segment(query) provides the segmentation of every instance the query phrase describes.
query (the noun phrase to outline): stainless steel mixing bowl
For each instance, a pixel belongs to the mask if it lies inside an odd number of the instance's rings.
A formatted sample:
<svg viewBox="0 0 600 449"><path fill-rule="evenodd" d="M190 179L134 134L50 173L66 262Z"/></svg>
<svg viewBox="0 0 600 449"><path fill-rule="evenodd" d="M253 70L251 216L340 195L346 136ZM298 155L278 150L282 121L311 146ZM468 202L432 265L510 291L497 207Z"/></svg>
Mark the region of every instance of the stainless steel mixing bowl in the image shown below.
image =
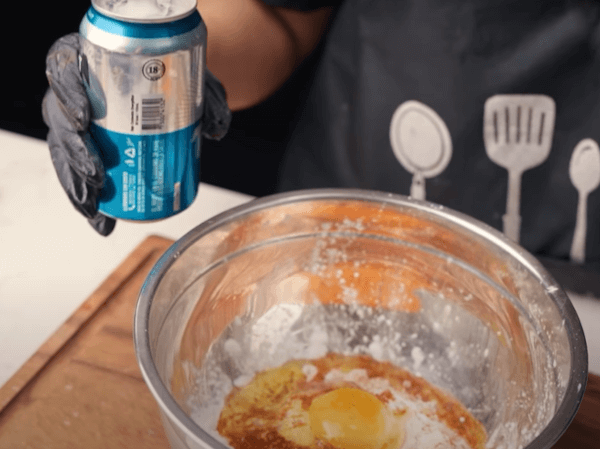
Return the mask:
<svg viewBox="0 0 600 449"><path fill-rule="evenodd" d="M134 324L135 347L142 373L159 406L168 438L174 448L225 448L212 428L219 412L197 413L216 393L215 373L221 373L230 383L250 365L273 363L295 357L286 345L292 336L320 326L322 350L366 352L410 370L457 397L486 427L490 447L550 448L572 421L583 395L587 378L587 349L580 322L566 294L535 258L492 228L446 208L397 195L359 190L313 190L266 197L232 209L198 226L174 244L155 265L142 288L136 308ZM354 266L370 266L369 295L344 285L343 269ZM320 304L319 286L339 282L338 304ZM271 312L287 308L293 320Z"/></svg>

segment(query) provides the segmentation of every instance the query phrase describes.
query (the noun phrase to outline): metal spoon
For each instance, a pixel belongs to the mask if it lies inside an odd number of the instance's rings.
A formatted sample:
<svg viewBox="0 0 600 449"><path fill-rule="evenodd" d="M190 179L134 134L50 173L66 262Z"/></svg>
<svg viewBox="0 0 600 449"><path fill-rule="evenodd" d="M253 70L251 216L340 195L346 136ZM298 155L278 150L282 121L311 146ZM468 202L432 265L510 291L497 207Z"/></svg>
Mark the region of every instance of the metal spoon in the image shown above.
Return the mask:
<svg viewBox="0 0 600 449"><path fill-rule="evenodd" d="M542 95L497 95L487 99L484 108L484 127L483 131L485 148L489 158L494 162L508 171L508 185L506 213L503 217L504 233L514 241L518 243L520 238L520 208L521 180L523 172L539 165L546 160L550 152L553 135L555 116L555 104L552 98Z"/></svg>
<svg viewBox="0 0 600 449"><path fill-rule="evenodd" d="M411 100L403 103L397 108L392 117L390 127L390 140L393 151L397 159L406 170L413 174L410 196L416 199L425 200L425 178L437 176L448 166L452 153L452 144L449 131L444 122L434 110L419 102Z"/></svg>
<svg viewBox="0 0 600 449"><path fill-rule="evenodd" d="M600 185L600 150L597 143L592 139L584 139L575 147L570 161L569 172L571 181L577 190L579 195L575 230L570 255L572 261L579 263L585 263L585 246L587 230L587 201L588 195Z"/></svg>

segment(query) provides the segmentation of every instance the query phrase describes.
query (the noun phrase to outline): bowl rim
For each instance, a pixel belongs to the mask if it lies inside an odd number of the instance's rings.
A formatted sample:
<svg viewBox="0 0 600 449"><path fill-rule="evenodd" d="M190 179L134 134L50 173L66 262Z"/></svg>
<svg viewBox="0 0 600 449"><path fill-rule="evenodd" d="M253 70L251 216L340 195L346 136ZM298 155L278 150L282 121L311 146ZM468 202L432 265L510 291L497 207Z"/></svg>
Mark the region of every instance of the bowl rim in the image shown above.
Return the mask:
<svg viewBox="0 0 600 449"><path fill-rule="evenodd" d="M161 380L151 354L148 324L153 297L165 273L180 255L198 239L225 224L270 207L313 200L350 200L385 203L402 206L429 213L468 230L504 250L538 278L564 317L564 324L571 347L571 370L563 398L552 419L540 434L527 445L525 449L541 449L550 448L568 428L578 409L585 391L588 374L588 358L587 345L581 323L573 305L563 289L537 258L496 229L465 214L431 202L418 200L400 194L364 189L321 188L301 190L276 194L254 199L246 203L229 209L197 225L169 247L152 268L141 288L134 312L133 332L135 353L143 378L160 407L160 411L170 420L178 424L179 429L196 444L211 449L229 449L224 444L216 439L194 422L180 407Z"/></svg>

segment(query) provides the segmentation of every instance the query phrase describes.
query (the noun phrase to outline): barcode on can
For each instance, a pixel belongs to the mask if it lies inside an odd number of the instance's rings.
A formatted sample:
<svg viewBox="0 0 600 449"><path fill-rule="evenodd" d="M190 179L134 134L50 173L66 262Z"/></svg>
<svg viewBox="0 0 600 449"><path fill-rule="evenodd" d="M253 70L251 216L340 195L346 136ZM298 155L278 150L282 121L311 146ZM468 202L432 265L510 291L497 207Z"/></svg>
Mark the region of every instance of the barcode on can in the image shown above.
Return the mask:
<svg viewBox="0 0 600 449"><path fill-rule="evenodd" d="M164 119L165 102L163 97L154 97L152 98L143 98L141 102L142 107L141 116L141 127L143 131L154 131L163 129L165 120Z"/></svg>

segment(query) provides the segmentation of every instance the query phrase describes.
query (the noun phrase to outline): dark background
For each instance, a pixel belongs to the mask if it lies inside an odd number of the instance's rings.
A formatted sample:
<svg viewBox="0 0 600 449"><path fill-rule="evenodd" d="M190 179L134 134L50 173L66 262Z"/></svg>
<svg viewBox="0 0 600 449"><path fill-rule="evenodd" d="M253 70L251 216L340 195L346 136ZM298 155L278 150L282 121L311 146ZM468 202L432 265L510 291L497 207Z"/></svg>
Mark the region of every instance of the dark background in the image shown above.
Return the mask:
<svg viewBox="0 0 600 449"><path fill-rule="evenodd" d="M41 109L41 101L48 85L45 75L45 56L52 43L61 36L70 32L77 31L79 22L87 9L88 5L87 1L68 1L62 2L34 2L17 1L15 13L5 13L0 24L0 38L3 45L0 53L2 57L2 101L0 109L0 128L38 138L45 139L47 130L42 120Z"/></svg>
<svg viewBox="0 0 600 449"><path fill-rule="evenodd" d="M2 98L0 110L0 128L40 139L46 139L47 129L42 119L41 104L48 85L45 75L45 59L50 46L60 37L78 30L79 23L91 2L82 0L58 2L19 2L14 13L4 15L0 28L0 38L3 43ZM274 192L276 188L278 167L287 138L293 125L299 99L302 95L317 52L273 97L255 108L234 114L229 134L220 142L203 141L201 167L202 181L222 187L256 196L262 196ZM3 147L0 151L11 151Z"/></svg>

